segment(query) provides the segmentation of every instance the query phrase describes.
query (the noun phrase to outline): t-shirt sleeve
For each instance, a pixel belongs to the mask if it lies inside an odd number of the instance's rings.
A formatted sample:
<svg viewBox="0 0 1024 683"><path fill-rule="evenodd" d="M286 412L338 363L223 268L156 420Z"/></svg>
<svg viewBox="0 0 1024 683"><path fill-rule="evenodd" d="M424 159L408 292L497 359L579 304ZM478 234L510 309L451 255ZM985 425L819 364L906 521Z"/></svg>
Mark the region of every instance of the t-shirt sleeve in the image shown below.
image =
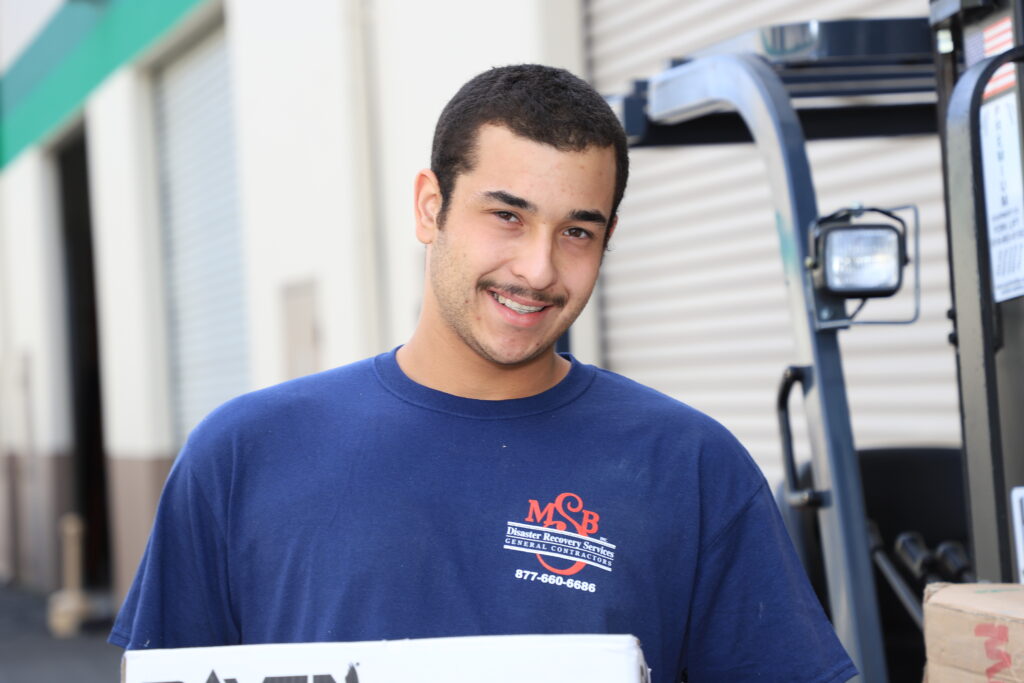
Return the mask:
<svg viewBox="0 0 1024 683"><path fill-rule="evenodd" d="M203 490L191 461L194 455L187 445L172 469L163 491L149 541L132 586L121 609L108 641L127 649L172 648L235 644L239 643L239 631L232 615L227 576L228 554L223 519L219 518Z"/></svg>
<svg viewBox="0 0 1024 683"><path fill-rule="evenodd" d="M840 683L856 675L857 671L843 649L810 586L786 532L779 512L765 482L760 485L735 515L701 550L700 570L695 587L683 664L689 683L716 681L785 681L791 683Z"/></svg>

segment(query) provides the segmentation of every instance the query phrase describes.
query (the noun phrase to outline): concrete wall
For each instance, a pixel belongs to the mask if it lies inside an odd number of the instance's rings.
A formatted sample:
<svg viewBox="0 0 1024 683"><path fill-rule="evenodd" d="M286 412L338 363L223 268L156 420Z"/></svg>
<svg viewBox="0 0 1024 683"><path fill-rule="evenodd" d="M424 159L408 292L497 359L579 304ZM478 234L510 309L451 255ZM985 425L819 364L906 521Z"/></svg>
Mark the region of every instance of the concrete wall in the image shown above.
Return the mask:
<svg viewBox="0 0 1024 683"><path fill-rule="evenodd" d="M229 0L226 26L235 96L240 195L248 276L251 376L256 387L286 380L284 294L287 286L310 282L316 293L321 367L328 367L371 355L379 348L375 272L372 177L367 172L371 152L365 134L365 77L361 62L358 3L318 0L303 3L301 12L273 1Z"/></svg>
<svg viewBox="0 0 1024 683"><path fill-rule="evenodd" d="M157 498L173 456L170 418L162 261L157 206L150 84L147 72L133 65L122 68L106 80L91 96L86 107L86 135L89 147L89 167L92 210L105 445L107 450L108 499L111 531L113 580L119 597L126 591L144 547Z"/></svg>
<svg viewBox="0 0 1024 683"><path fill-rule="evenodd" d="M59 216L56 201L56 180L48 147L39 146L26 152L4 169L0 191L0 271L3 275L3 346L0 350L0 467L7 489L0 488L0 506L6 510L6 523L0 530L7 537L0 547L6 547L5 575L42 590L57 586L57 562L56 519L70 507L69 477L70 419L67 341L64 314L64 289Z"/></svg>

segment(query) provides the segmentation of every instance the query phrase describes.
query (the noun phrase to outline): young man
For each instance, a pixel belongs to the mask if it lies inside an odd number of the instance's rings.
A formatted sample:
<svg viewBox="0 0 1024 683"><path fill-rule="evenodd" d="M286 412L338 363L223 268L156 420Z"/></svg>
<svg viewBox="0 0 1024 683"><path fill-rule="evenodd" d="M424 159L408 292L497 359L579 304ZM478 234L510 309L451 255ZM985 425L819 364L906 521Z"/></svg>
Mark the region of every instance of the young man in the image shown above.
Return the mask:
<svg viewBox="0 0 1024 683"><path fill-rule="evenodd" d="M416 235L426 247L426 281L421 319L410 341L394 352L241 397L218 409L193 432L167 483L145 558L110 639L128 649L299 641L343 641L485 634L610 632L637 635L657 681L845 681L855 673L804 578L761 472L736 440L715 421L653 390L554 352L555 341L580 313L594 285L629 172L624 133L606 104L587 84L563 70L527 65L489 70L467 83L444 109L435 134L431 170L420 171L415 184Z"/></svg>

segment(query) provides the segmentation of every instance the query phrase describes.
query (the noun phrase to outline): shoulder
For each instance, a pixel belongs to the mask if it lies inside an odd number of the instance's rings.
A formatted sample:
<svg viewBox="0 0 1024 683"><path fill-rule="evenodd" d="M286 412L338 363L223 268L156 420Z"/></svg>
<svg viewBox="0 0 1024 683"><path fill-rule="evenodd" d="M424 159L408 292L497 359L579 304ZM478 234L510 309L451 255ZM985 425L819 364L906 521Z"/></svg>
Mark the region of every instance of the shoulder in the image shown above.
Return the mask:
<svg viewBox="0 0 1024 683"><path fill-rule="evenodd" d="M376 384L372 358L294 379L244 394L227 401L209 414L199 425L206 428L207 424L234 424L257 420L272 419L298 411L304 411L328 405L335 405L340 401L354 401L364 390L372 390Z"/></svg>
<svg viewBox="0 0 1024 683"><path fill-rule="evenodd" d="M321 372L297 378L241 395L228 401L213 411L204 421L228 421L267 418L272 418L280 413L294 410L315 408L319 404L350 400L363 389L372 389L374 384L373 359L369 358Z"/></svg>
<svg viewBox="0 0 1024 683"><path fill-rule="evenodd" d="M354 406L364 405L371 400L366 394L380 393L371 358L250 392L228 400L208 414L191 432L178 460L205 460L207 451L215 453L222 462L226 454L246 450L274 435L301 432L333 415L349 413Z"/></svg>
<svg viewBox="0 0 1024 683"><path fill-rule="evenodd" d="M652 427L673 431L690 443L698 442L707 446L745 452L738 440L726 427L709 415L673 397L617 373L595 367L595 379L591 388L594 398L607 410L607 414L638 422Z"/></svg>
<svg viewBox="0 0 1024 683"><path fill-rule="evenodd" d="M687 404L652 388L612 372L597 369L592 387L597 403L587 408L595 411L637 450L662 459L661 465L667 476L685 478L679 487L698 485L703 500L710 501L704 510L715 517L729 517L765 483L763 474L747 450L729 430L714 418Z"/></svg>

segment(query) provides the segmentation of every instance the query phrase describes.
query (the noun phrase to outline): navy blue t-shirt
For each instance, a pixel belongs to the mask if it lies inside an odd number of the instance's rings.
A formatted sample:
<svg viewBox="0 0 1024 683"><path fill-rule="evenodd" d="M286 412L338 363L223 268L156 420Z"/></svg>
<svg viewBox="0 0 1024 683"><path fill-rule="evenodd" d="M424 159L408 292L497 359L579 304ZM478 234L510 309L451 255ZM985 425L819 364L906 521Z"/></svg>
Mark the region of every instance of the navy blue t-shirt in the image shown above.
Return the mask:
<svg viewBox="0 0 1024 683"><path fill-rule="evenodd" d="M656 683L674 683L686 669L689 681L843 682L856 674L806 581L763 476L741 445L719 424L682 403L609 372L575 362L558 386L530 398L499 401L465 399L426 388L406 378L391 353L242 396L217 409L195 429L169 475L142 564L109 639L129 649L285 642L352 641L490 634L631 633L639 638Z"/></svg>

